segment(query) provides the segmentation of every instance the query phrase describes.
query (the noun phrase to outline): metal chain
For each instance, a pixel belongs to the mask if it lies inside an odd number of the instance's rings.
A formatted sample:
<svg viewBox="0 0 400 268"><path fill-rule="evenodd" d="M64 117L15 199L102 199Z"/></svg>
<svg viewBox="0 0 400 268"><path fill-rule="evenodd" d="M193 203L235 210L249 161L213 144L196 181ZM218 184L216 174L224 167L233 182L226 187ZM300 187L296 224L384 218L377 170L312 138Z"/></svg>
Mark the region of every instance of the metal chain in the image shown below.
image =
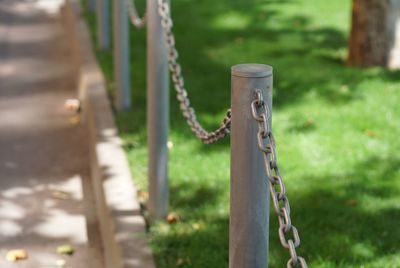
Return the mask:
<svg viewBox="0 0 400 268"><path fill-rule="evenodd" d="M175 88L182 113L193 133L205 144L210 144L218 141L226 136L230 133L231 119L231 112L229 108L219 128L211 132L207 132L198 121L194 110L191 106L187 91L184 85L184 79L182 75L181 66L178 60L178 53L175 46L175 38L172 29L173 23L170 14L170 8L168 2L165 0L158 0L158 11L161 18L161 24L163 28L165 42L168 50L168 59L169 67Z"/></svg>
<svg viewBox="0 0 400 268"><path fill-rule="evenodd" d="M286 196L286 192L284 182L281 176L277 162L276 147L275 141L271 131L269 123L271 114L264 101L261 91L257 88L255 99L251 104L252 117L254 118L258 125L258 132L257 134L258 146L263 155L266 173L268 178L269 187L274 209L278 217L279 225L279 239L283 247L288 249L291 257L287 263L288 268L297 267L308 268L307 264L304 258L297 255L296 249L300 244L300 239L299 234L296 228L292 223L290 215L290 206L288 197Z"/></svg>
<svg viewBox="0 0 400 268"><path fill-rule="evenodd" d="M137 11L135 4L134 5L134 0L126 0L128 12L131 22L135 27L139 29L143 28L146 24L147 17L146 12L143 17L144 18L140 18Z"/></svg>

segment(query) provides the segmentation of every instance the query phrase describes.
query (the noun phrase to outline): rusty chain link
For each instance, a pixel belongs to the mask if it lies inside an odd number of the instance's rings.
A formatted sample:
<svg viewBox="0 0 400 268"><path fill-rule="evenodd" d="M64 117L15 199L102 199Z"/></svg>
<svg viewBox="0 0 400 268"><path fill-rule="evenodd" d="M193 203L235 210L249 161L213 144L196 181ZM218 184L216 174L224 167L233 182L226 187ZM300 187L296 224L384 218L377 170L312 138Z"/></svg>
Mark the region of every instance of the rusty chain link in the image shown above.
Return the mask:
<svg viewBox="0 0 400 268"><path fill-rule="evenodd" d="M304 268L308 267L304 258L297 255L296 249L300 244L300 238L296 227L292 224L290 214L290 206L288 197L286 195L285 185L281 176L277 162L276 149L276 144L269 125L271 114L264 101L261 91L257 88L255 99L251 104L251 109L252 115L258 125L258 132L257 134L258 146L263 155L266 173L268 178L269 187L274 209L278 217L279 225L279 239L283 247L288 249L291 257L287 263L287 268L300 267Z"/></svg>
<svg viewBox="0 0 400 268"><path fill-rule="evenodd" d="M137 11L134 1L135 0L125 0L127 4L128 15L129 15L131 23L137 28L139 29L143 28L146 24L146 18L147 20L146 12L143 17L144 18L140 18Z"/></svg>
<svg viewBox="0 0 400 268"><path fill-rule="evenodd" d="M205 144L210 144L218 141L228 135L230 131L231 121L231 112L229 108L219 128L211 132L207 132L198 121L194 110L191 106L187 91L184 85L184 79L182 75L181 66L178 60L178 53L175 46L175 38L172 29L173 23L170 14L170 8L168 2L165 0L158 0L158 12L161 19L161 24L163 28L164 37L168 53L168 59L169 67L176 92L177 92L177 98L180 104L180 109L190 128L195 135Z"/></svg>

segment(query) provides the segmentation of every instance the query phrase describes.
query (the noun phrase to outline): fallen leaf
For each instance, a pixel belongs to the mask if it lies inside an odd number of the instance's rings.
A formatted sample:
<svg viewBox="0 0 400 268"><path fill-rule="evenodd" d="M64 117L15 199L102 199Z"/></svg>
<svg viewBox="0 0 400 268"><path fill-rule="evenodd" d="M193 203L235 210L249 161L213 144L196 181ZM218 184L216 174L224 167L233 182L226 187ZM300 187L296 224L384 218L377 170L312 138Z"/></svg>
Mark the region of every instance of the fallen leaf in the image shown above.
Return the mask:
<svg viewBox="0 0 400 268"><path fill-rule="evenodd" d="M27 254L26 250L22 249L15 249L7 252L6 259L10 262L15 262L20 260L24 260L28 258L28 254Z"/></svg>
<svg viewBox="0 0 400 268"><path fill-rule="evenodd" d="M64 104L65 109L66 109L71 112L79 112L81 107L81 104L79 100L77 99L67 99Z"/></svg>
<svg viewBox="0 0 400 268"><path fill-rule="evenodd" d="M73 255L75 251L75 250L71 245L67 245L68 244L64 245L61 245L57 247L57 252L58 254Z"/></svg>
<svg viewBox="0 0 400 268"><path fill-rule="evenodd" d="M174 146L172 141L168 141L167 143L167 147L170 151L173 147Z"/></svg>
<svg viewBox="0 0 400 268"><path fill-rule="evenodd" d="M372 130L367 129L365 132L367 136L371 137L372 138L376 137L376 133Z"/></svg>
<svg viewBox="0 0 400 268"><path fill-rule="evenodd" d="M149 193L145 191L140 190L138 191L137 192L137 196L139 203L145 204L145 202L146 204L149 197Z"/></svg>
<svg viewBox="0 0 400 268"><path fill-rule="evenodd" d="M185 260L181 258L178 258L176 262L176 266L180 266L184 264L185 262Z"/></svg>
<svg viewBox="0 0 400 268"><path fill-rule="evenodd" d="M342 85L340 88L340 92L344 94L350 93L349 92L349 86L347 85Z"/></svg>
<svg viewBox="0 0 400 268"><path fill-rule="evenodd" d="M198 230L202 228L203 226L203 224L199 223L194 223L193 222L192 227L194 230Z"/></svg>
<svg viewBox="0 0 400 268"><path fill-rule="evenodd" d="M69 118L69 122L70 124L75 125L79 123L80 121L80 117L76 115L74 116L70 116Z"/></svg>
<svg viewBox="0 0 400 268"><path fill-rule="evenodd" d="M305 127L309 127L313 126L315 122L312 118L308 118L304 124Z"/></svg>
<svg viewBox="0 0 400 268"><path fill-rule="evenodd" d="M167 216L166 219L169 224L173 224L176 223L181 220L181 216L178 214L174 212L170 212Z"/></svg>
<svg viewBox="0 0 400 268"><path fill-rule="evenodd" d="M348 199L347 201L346 199L346 204L354 207L357 206L358 202L356 199Z"/></svg>
<svg viewBox="0 0 400 268"><path fill-rule="evenodd" d="M59 199L66 200L70 199L70 194L66 192L60 191L53 191L52 194L53 198Z"/></svg>
<svg viewBox="0 0 400 268"><path fill-rule="evenodd" d="M147 191L139 190L138 189L137 194L139 198L143 198L148 199L149 195Z"/></svg>

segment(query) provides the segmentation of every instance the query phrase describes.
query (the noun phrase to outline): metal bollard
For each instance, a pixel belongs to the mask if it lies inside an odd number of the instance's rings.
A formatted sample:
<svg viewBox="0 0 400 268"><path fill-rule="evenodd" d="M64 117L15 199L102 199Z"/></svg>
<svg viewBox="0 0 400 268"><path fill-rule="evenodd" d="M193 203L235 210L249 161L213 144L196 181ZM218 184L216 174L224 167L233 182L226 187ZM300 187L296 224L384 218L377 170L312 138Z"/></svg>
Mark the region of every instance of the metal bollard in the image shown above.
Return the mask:
<svg viewBox="0 0 400 268"><path fill-rule="evenodd" d="M255 97L255 89L260 89L263 93L270 112L272 107L272 82L273 78L271 66L259 64L242 64L231 67L231 105L232 113L231 136L231 184L230 201L229 268L266 268L268 264L269 215L269 190L264 167L263 157L258 148L257 139L258 127L251 114L251 103Z"/></svg>
<svg viewBox="0 0 400 268"><path fill-rule="evenodd" d="M88 0L87 2L87 6L89 11L94 12L96 9L96 0Z"/></svg>
<svg viewBox="0 0 400 268"><path fill-rule="evenodd" d="M113 25L114 47L114 68L115 90L115 106L118 111L130 109L131 105L130 87L129 68L129 23L127 9L125 0L113 0Z"/></svg>
<svg viewBox="0 0 400 268"><path fill-rule="evenodd" d="M109 0L90 0L90 3L95 2L96 15L97 33L97 39L98 47L103 50L109 49L110 47L110 43L109 10Z"/></svg>
<svg viewBox="0 0 400 268"><path fill-rule="evenodd" d="M147 121L148 137L149 159L148 165L149 183L149 215L151 220L165 218L168 208L168 151L167 147L169 120L169 74L166 48L164 44L163 31L160 18L158 14L158 1L154 0L147 0L147 25L148 29L147 36L148 51L147 58L147 89L148 93L147 102L147 112L148 116Z"/></svg>

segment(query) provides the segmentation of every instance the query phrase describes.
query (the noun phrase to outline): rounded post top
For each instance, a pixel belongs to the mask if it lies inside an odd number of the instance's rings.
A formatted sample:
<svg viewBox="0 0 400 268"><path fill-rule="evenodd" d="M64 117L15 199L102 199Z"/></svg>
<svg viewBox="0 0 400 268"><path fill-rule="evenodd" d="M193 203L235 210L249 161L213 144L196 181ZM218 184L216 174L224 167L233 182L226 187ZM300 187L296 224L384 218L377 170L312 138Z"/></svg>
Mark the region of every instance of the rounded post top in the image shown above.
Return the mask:
<svg viewBox="0 0 400 268"><path fill-rule="evenodd" d="M251 78L258 78L272 76L273 70L272 66L263 64L259 64L252 63L248 64L241 64L235 65L231 67L231 72L232 76L244 77Z"/></svg>

